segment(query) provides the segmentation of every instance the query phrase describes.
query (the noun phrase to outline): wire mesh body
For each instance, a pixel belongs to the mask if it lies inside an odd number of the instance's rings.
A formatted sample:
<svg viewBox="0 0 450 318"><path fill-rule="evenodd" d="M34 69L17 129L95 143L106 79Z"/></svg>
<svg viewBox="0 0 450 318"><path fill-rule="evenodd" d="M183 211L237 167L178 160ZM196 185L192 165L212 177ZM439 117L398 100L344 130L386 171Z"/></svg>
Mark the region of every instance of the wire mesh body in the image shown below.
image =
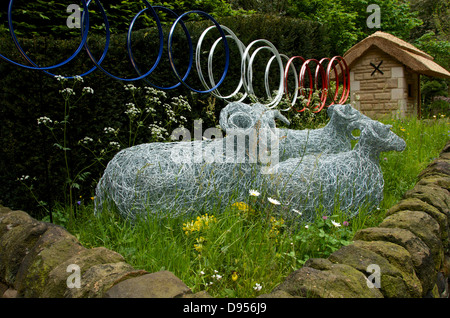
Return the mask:
<svg viewBox="0 0 450 318"><path fill-rule="evenodd" d="M244 195L266 169L278 163L277 149L278 141L274 117L280 113L258 104L253 107L240 103L232 103L222 110L220 119L229 121L226 137L210 140L197 140L185 142L162 142L143 144L122 150L109 162L105 171L97 186L96 193L96 209L100 210L103 206L112 203L125 218L148 212L170 215L190 214L195 211L208 210L214 205L228 205L231 196L244 199Z"/></svg>
<svg viewBox="0 0 450 318"><path fill-rule="evenodd" d="M359 141L353 150L335 154L328 154L310 155L298 158L292 158L281 162L275 167L276 173L268 176L263 185L272 193L279 193L281 202L303 213L303 219L312 221L317 213L331 214L338 208L352 217L357 214L360 208L364 206L371 210L383 200L384 179L379 163L380 152L391 151L402 151L406 146L405 141L390 131L391 126L364 117L354 124L362 130Z"/></svg>
<svg viewBox="0 0 450 318"><path fill-rule="evenodd" d="M229 195L234 192L243 193L247 187L247 183L255 177L252 173L252 166L248 164L206 162L203 155L198 152L203 151L215 141L193 141L195 142L157 143L144 144L122 150L109 163L98 185L96 194L97 208L108 201L116 206L121 216L134 218L138 214L152 213L173 216L192 213L211 209L213 205L228 204ZM170 159L175 145L183 159L182 162ZM236 183L236 179L241 181Z"/></svg>
<svg viewBox="0 0 450 318"><path fill-rule="evenodd" d="M222 110L221 119L227 131L227 136L221 139L180 142L143 144L122 150L109 163L97 187L96 204L98 211L103 205L114 204L122 216L134 218L138 214L152 213L167 216L183 215L202 211L219 210L237 201L246 201L250 189L259 189L279 198L282 203L302 212L305 220L312 220L317 210L323 209L326 214L338 207L353 217L362 206L374 207L382 201L384 181L379 164L380 152L393 150L402 151L406 142L390 131L390 127L361 115L348 105L337 105L330 109L330 123L322 129L312 130L307 133L310 138L304 139L294 134L302 135L303 131L293 131L281 136L275 126L275 119L278 113L260 105L251 106L240 103L232 103ZM310 149L308 153L291 151L291 157L284 159L279 153L280 144L284 147ZM350 137L352 129L360 129L361 133L357 145L351 151ZM294 138L290 134L295 135L294 141L283 143L279 141ZM310 142L315 146L308 146Z"/></svg>
<svg viewBox="0 0 450 318"><path fill-rule="evenodd" d="M327 112L330 119L328 123L325 127L317 129L307 130L280 129L280 162L290 158L295 158L310 154L319 153L325 154L328 153L338 153L351 150L351 140L357 139L352 134L352 130L356 128L351 124L361 119L361 114L349 104L345 105L340 105L336 104L329 107Z"/></svg>

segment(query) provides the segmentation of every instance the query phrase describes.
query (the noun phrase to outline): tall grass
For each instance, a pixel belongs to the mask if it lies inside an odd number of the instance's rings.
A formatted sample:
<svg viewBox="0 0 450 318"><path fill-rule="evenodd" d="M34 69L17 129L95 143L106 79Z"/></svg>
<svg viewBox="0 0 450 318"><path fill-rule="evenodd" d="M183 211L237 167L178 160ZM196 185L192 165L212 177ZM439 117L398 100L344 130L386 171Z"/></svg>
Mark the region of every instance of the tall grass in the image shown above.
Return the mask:
<svg viewBox="0 0 450 318"><path fill-rule="evenodd" d="M449 138L450 123L447 119L424 121L407 119L403 120L383 120L393 126L392 130L406 140L407 148L402 152L382 153L380 161L385 181L384 199L377 210L373 211L363 208L356 217L348 220L344 212L338 210L331 216L324 218L319 212L314 222L304 223L299 215L297 222L283 219L278 212L281 207L268 201L270 194L259 188L260 196L250 196L246 202L237 203L220 212L213 209L206 214L189 217L153 218L151 213L132 222L121 218L112 210L106 210L94 216L93 204L77 206L75 222L67 222L68 209L61 207L53 213L55 220L66 227L87 247L104 246L121 254L136 268L153 272L165 269L171 271L187 284L194 292L206 289L213 297L255 297L263 293L268 293L292 271L302 266L307 259L313 257L326 257L343 245L349 244L355 232L359 229L378 225L389 208L401 199L405 191L413 187L417 180L417 176L438 154Z"/></svg>

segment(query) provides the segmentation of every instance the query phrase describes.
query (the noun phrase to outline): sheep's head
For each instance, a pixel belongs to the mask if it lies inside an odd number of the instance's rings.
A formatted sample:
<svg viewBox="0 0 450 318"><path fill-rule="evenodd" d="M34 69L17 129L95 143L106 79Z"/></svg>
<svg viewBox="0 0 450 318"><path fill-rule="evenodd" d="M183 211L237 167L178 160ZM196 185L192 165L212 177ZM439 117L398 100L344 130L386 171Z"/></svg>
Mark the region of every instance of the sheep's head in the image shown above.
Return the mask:
<svg viewBox="0 0 450 318"><path fill-rule="evenodd" d="M352 135L352 131L359 128L354 123L358 121L362 116L360 112L352 107L350 104L343 105L339 104L335 104L328 107L327 113L330 118L330 125L334 126L334 130L335 129L339 131L343 131L349 139L357 140L358 138Z"/></svg>
<svg viewBox="0 0 450 318"><path fill-rule="evenodd" d="M347 122L351 122L359 119L361 115L361 113L357 110L352 107L351 104L347 104L343 105L339 104L336 104L329 106L327 110L327 113L330 118L334 118L337 120Z"/></svg>
<svg viewBox="0 0 450 318"><path fill-rule="evenodd" d="M391 130L392 126L383 124L380 122L373 120L365 120L365 127L361 128L360 145L369 148L377 153L385 152L390 151L403 151L406 147L406 142L401 138L393 132Z"/></svg>
<svg viewBox="0 0 450 318"><path fill-rule="evenodd" d="M276 127L275 119L277 118L289 125L290 123L288 119L281 114L279 110L272 110L261 104L255 104L251 106L247 104L239 102L234 102L226 106L221 112L219 122L222 129L226 132L233 129L242 129L244 134L248 133L252 129L256 127L261 128L268 128L275 129Z"/></svg>

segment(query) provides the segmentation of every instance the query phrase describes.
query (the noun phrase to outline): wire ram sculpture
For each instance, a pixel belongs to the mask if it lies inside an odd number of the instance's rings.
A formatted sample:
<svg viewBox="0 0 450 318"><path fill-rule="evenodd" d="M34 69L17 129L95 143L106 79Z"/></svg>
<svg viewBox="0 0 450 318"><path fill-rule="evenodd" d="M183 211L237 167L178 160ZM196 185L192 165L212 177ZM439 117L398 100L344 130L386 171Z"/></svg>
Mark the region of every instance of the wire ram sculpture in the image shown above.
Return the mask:
<svg viewBox="0 0 450 318"><path fill-rule="evenodd" d="M282 203L303 212L304 220L311 220L318 209L323 209L325 213L330 213L338 206L350 216L354 216L362 205L375 206L382 201L384 181L379 164L380 153L386 151L402 151L406 145L402 139L390 131L391 127L370 119L348 105L335 105L327 110L331 118L326 127L315 130L292 130L276 128L275 118L287 121L279 112L260 105L249 106L238 102L230 104L221 111L221 121L227 134L224 138L166 143L155 143L143 144L122 150L111 160L98 184L96 192L97 208L101 209L103 205L112 203L124 217L131 218L143 213L153 213L173 216L194 213L214 207L219 209L230 204L230 200L246 200L250 189L264 189L277 195ZM352 132L358 128L361 133L359 137L353 137ZM355 147L351 149L351 140L359 138Z"/></svg>

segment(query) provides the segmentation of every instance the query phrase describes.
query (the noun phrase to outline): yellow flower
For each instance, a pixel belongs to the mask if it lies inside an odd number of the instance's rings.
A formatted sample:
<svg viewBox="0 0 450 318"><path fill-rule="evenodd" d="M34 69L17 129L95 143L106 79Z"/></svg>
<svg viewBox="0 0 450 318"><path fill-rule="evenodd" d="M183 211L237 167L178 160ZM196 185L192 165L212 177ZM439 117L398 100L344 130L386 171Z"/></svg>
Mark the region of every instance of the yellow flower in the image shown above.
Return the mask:
<svg viewBox="0 0 450 318"><path fill-rule="evenodd" d="M207 230L209 227L210 223L216 222L216 220L215 216L208 216L208 214L204 214L206 215L198 216L195 221L193 220L189 222L185 223L183 223L183 228L182 228L186 235L192 234L194 232L200 232L203 230Z"/></svg>
<svg viewBox="0 0 450 318"><path fill-rule="evenodd" d="M256 211L250 206L244 202L237 202L233 204L232 207L237 209L238 210L243 212L246 214L251 215L255 215ZM239 212L238 214L240 214Z"/></svg>
<svg viewBox="0 0 450 318"><path fill-rule="evenodd" d="M235 270L232 274L232 280L235 281L238 279L238 275L236 271Z"/></svg>
<svg viewBox="0 0 450 318"><path fill-rule="evenodd" d="M270 231L269 230L269 235L273 237L277 236L280 232L281 227L284 225L284 220L281 218L278 220L272 216L271 215L270 221L272 225Z"/></svg>

